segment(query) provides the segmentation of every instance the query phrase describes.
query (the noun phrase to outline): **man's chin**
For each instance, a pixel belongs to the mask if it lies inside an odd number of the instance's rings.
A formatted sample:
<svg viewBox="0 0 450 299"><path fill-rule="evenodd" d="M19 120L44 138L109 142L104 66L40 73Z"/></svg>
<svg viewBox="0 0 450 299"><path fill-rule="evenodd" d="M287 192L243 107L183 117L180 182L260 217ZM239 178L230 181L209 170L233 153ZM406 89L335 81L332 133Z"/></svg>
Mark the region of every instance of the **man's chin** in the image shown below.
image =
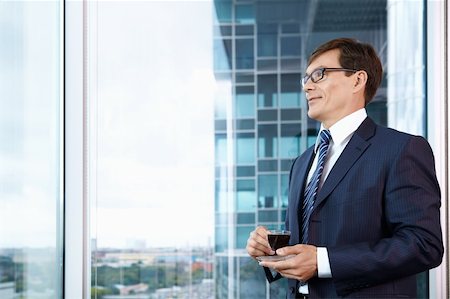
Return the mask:
<svg viewBox="0 0 450 299"><path fill-rule="evenodd" d="M319 113L316 113L313 109L309 109L307 113L308 117L312 119L317 120L318 114Z"/></svg>

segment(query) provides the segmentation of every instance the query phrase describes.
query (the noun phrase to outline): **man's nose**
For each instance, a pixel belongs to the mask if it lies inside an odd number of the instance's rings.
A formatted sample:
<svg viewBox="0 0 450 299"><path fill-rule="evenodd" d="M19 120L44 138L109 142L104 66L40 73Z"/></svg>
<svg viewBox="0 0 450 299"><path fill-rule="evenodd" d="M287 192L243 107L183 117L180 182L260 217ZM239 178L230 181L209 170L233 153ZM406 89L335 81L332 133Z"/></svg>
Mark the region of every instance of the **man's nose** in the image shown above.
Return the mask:
<svg viewBox="0 0 450 299"><path fill-rule="evenodd" d="M302 87L303 91L307 93L310 90L314 89L314 84L311 80L310 77L303 85Z"/></svg>

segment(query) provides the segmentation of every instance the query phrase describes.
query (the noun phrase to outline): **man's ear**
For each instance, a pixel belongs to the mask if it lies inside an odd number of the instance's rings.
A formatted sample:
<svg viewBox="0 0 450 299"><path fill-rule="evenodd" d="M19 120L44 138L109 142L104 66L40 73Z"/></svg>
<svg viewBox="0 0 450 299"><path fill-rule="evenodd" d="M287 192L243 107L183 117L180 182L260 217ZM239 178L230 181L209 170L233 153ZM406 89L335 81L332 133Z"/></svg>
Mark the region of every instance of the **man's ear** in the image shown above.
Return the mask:
<svg viewBox="0 0 450 299"><path fill-rule="evenodd" d="M368 76L366 72L367 71L362 70L355 72L354 81L354 93L356 93L360 91L365 88L367 82Z"/></svg>

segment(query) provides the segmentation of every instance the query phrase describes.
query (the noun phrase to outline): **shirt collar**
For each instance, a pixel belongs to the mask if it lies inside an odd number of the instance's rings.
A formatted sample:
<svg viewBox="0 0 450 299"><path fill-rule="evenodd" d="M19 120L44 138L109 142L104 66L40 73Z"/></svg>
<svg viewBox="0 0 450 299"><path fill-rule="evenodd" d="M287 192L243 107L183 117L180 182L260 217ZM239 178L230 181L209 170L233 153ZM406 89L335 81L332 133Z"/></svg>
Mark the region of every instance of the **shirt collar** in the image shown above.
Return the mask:
<svg viewBox="0 0 450 299"><path fill-rule="evenodd" d="M349 136L356 131L356 130L367 117L367 113L364 107L348 115L337 122L332 126L329 129L332 139L333 144L338 144L343 142ZM317 137L315 145L315 151L317 151L319 146L320 141L319 136L321 131L326 129L321 123L321 126L318 137Z"/></svg>

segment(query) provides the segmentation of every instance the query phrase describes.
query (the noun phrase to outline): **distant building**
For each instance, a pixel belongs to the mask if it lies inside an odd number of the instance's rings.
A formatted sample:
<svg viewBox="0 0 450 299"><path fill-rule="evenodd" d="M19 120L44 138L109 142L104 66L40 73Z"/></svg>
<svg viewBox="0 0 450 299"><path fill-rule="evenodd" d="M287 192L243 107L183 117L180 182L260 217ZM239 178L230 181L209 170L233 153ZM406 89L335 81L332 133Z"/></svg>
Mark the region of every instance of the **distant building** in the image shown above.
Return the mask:
<svg viewBox="0 0 450 299"><path fill-rule="evenodd" d="M141 283L140 284L132 285L126 285L128 286L120 285L115 285L115 287L119 290L119 294L122 295L130 295L134 294L145 293L149 288L147 284Z"/></svg>
<svg viewBox="0 0 450 299"><path fill-rule="evenodd" d="M307 106L300 82L306 68L308 56L316 46L329 39L342 36L352 37L371 42L380 53L382 60L386 61L386 1L365 0L356 2L323 0L313 1L280 0L276 1L258 0L243 1L235 0L214 0L214 10L216 19L213 30L214 60L214 71L217 84L217 94L215 100L215 264L216 298L256 298L284 298L284 282L277 282L269 287L259 266L248 257L244 249L250 232L258 225L264 225L271 229L283 228L288 198L287 193L290 167L293 159L314 143L319 126L307 117ZM368 108L369 114L382 124L386 124L386 90L384 82L374 101Z"/></svg>

